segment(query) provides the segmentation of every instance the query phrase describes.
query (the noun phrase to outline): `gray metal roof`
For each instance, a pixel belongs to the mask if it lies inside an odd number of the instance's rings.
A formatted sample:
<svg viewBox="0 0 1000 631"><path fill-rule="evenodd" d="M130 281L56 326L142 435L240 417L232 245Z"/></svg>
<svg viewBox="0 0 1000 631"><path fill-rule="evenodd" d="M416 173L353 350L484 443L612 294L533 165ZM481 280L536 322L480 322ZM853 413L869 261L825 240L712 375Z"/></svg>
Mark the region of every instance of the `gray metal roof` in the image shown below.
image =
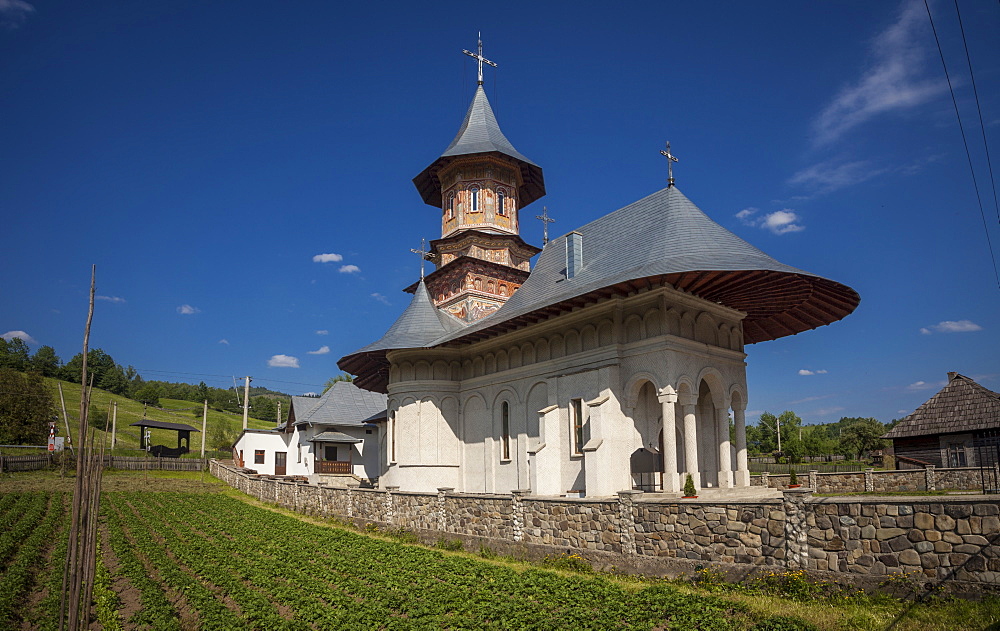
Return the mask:
<svg viewBox="0 0 1000 631"><path fill-rule="evenodd" d="M363 439L355 438L341 432L331 431L325 431L313 437L310 442L350 443L355 444L364 442Z"/></svg>
<svg viewBox="0 0 1000 631"><path fill-rule="evenodd" d="M490 329L498 324L601 289L636 280L659 276L678 288L748 313L743 329L747 343L778 338L827 324L851 313L860 300L851 288L780 263L713 221L675 187L667 187L575 230L582 238L583 262L573 278L566 278L567 235L547 243L528 279L497 312L465 328L446 334L429 345L437 345Z"/></svg>
<svg viewBox="0 0 1000 631"><path fill-rule="evenodd" d="M295 425L303 425L362 426L373 415L384 414L388 401L384 394L363 390L350 382L342 381L333 384L319 399L309 399L315 403L300 415L297 407ZM305 397L295 397L292 402L295 406L295 399L301 399Z"/></svg>
<svg viewBox="0 0 1000 631"><path fill-rule="evenodd" d="M145 418L137 422L131 423L130 426L146 427L151 428L164 429L178 431L189 431L200 432L200 430L187 424L151 420Z"/></svg>
<svg viewBox="0 0 1000 631"><path fill-rule="evenodd" d="M500 129L483 87L478 86L472 102L458 132L442 156L456 156L491 152L496 151L529 164L535 164L515 149Z"/></svg>
<svg viewBox="0 0 1000 631"><path fill-rule="evenodd" d="M441 207L441 188L436 173L448 162L448 158L476 154L499 153L514 159L521 168L523 183L519 190L519 207L526 206L545 194L543 177L541 168L516 150L500 129L483 87L478 86L473 99L457 134L440 158L430 165L413 180L426 204Z"/></svg>
<svg viewBox="0 0 1000 631"><path fill-rule="evenodd" d="M384 335L379 340L340 359L337 364L341 369L358 376L356 384L366 389L371 384L366 380L376 374L381 375L377 380L388 381L388 364L384 357L387 350L426 347L436 339L464 327L462 322L434 306L423 280L421 280L409 305ZM378 389L384 392L385 384Z"/></svg>
<svg viewBox="0 0 1000 631"><path fill-rule="evenodd" d="M949 381L945 387L909 415L901 420L883 437L888 439L975 431L1000 428L1000 394L987 389L968 377L953 372L949 375Z"/></svg>

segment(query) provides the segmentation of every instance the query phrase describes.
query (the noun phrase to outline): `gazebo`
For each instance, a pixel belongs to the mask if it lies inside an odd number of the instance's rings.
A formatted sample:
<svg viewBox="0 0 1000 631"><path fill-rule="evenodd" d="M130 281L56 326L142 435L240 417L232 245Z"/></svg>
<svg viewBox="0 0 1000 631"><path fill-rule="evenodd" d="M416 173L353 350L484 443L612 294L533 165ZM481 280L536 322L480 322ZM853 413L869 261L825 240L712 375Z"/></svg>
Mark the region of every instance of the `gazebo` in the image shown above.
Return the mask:
<svg viewBox="0 0 1000 631"><path fill-rule="evenodd" d="M148 449L149 453L155 456L176 458L190 451L189 446L191 432L201 431L187 424L158 421L145 418L129 425L140 427L140 449ZM147 446L145 442L145 428L172 430L177 432L177 448L170 448L164 445Z"/></svg>

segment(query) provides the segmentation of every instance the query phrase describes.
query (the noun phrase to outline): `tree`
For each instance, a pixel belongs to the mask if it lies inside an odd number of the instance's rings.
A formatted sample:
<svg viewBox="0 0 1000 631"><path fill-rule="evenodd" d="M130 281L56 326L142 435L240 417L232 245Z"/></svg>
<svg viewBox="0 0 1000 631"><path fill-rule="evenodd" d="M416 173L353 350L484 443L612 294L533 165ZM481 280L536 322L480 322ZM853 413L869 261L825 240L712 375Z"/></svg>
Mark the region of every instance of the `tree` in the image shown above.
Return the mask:
<svg viewBox="0 0 1000 631"><path fill-rule="evenodd" d="M4 367L22 372L27 370L29 361L29 349L26 343L20 337L15 337L8 340L0 338L0 367Z"/></svg>
<svg viewBox="0 0 1000 631"><path fill-rule="evenodd" d="M55 417L56 411L55 404L42 376L36 373L23 374L9 368L0 368L0 444L44 444L48 431L48 423Z"/></svg>
<svg viewBox="0 0 1000 631"><path fill-rule="evenodd" d="M154 383L145 383L136 390L132 397L134 400L142 402L154 407L159 407L159 398L161 395L159 386Z"/></svg>
<svg viewBox="0 0 1000 631"><path fill-rule="evenodd" d="M130 383L125 374L121 366L115 365L112 369L105 371L97 385L100 388L117 395L126 396L129 391Z"/></svg>
<svg viewBox="0 0 1000 631"><path fill-rule="evenodd" d="M327 380L324 388L323 393L327 392L333 385L339 382L347 382L352 383L354 380L354 376L348 373L344 372L337 376Z"/></svg>
<svg viewBox="0 0 1000 631"><path fill-rule="evenodd" d="M221 420L210 427L206 439L206 443L209 449L222 451L230 449L236 441L239 436L239 430L235 427L229 427L229 421L225 420Z"/></svg>
<svg viewBox="0 0 1000 631"><path fill-rule="evenodd" d="M88 381L92 374L94 384L99 384L107 371L114 370L117 366L113 358L102 350L98 348L89 350L87 358ZM82 376L82 353L78 353L62 367L61 379L80 384Z"/></svg>
<svg viewBox="0 0 1000 631"><path fill-rule="evenodd" d="M754 432L753 436L761 453L775 454L775 464L779 461L781 457L786 457L792 462L799 461L804 452L802 441L799 437L799 430L802 424L801 418L791 411L785 411L778 417L768 412L762 413ZM778 432L780 428L781 448L779 457L778 442ZM748 431L748 443L751 435Z"/></svg>
<svg viewBox="0 0 1000 631"><path fill-rule="evenodd" d="M841 442L842 449L850 455L855 456L857 460L862 460L869 451L885 448L886 441L880 438L886 431L885 426L875 418L859 418L853 423L847 426L843 431Z"/></svg>
<svg viewBox="0 0 1000 631"><path fill-rule="evenodd" d="M277 412L274 400L266 396L259 396L255 397L251 397L250 411L250 415L257 419L266 420L275 419Z"/></svg>
<svg viewBox="0 0 1000 631"><path fill-rule="evenodd" d="M36 350L29 363L29 370L36 372L45 377L56 377L60 374L61 362L53 347L47 345L43 345Z"/></svg>

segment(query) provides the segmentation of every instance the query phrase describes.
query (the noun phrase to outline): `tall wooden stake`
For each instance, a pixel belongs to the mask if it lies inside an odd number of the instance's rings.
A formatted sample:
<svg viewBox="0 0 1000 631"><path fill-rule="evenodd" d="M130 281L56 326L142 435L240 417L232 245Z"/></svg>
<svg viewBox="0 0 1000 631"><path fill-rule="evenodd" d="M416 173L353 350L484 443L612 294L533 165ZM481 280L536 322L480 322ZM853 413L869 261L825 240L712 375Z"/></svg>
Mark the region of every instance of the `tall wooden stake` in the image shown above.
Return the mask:
<svg viewBox="0 0 1000 631"><path fill-rule="evenodd" d="M66 430L66 444L69 448L71 452L75 454L72 438L64 396L61 384L57 382L57 386L59 391L62 411Z"/></svg>
<svg viewBox="0 0 1000 631"><path fill-rule="evenodd" d="M203 422L202 427L201 446L201 450L200 455L203 460L205 458L206 436L207 423L208 409L208 401L209 400L205 399L203 405Z"/></svg>
<svg viewBox="0 0 1000 631"><path fill-rule="evenodd" d="M117 401L113 401L113 411L111 433L111 439L110 450L112 455L116 446L116 436L117 416L117 412L118 406Z"/></svg>

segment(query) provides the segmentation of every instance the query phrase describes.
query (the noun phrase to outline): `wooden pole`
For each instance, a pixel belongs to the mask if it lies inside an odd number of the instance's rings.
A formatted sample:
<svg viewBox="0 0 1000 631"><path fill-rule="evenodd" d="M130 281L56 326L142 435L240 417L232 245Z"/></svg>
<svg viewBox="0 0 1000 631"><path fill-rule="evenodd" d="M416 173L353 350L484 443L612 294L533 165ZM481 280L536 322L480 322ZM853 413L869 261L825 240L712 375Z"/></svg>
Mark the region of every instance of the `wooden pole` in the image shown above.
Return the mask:
<svg viewBox="0 0 1000 631"><path fill-rule="evenodd" d="M75 449L74 451L70 426L69 424L64 395L61 387L61 383L57 382L57 386L59 391L62 410L64 420L66 429L66 445L70 448L71 452L75 454Z"/></svg>
<svg viewBox="0 0 1000 631"><path fill-rule="evenodd" d="M201 450L200 454L202 459L205 458L206 436L207 425L208 407L208 401L209 400L205 399L203 405L203 422L202 427L201 446Z"/></svg>
<svg viewBox="0 0 1000 631"><path fill-rule="evenodd" d="M113 411L111 433L111 440L110 449L113 455L116 444L117 413L118 405L117 401L113 401Z"/></svg>
<svg viewBox="0 0 1000 631"><path fill-rule="evenodd" d="M248 426L249 397L249 393L251 378L250 376L245 376L245 389L243 405L243 429L246 430Z"/></svg>

